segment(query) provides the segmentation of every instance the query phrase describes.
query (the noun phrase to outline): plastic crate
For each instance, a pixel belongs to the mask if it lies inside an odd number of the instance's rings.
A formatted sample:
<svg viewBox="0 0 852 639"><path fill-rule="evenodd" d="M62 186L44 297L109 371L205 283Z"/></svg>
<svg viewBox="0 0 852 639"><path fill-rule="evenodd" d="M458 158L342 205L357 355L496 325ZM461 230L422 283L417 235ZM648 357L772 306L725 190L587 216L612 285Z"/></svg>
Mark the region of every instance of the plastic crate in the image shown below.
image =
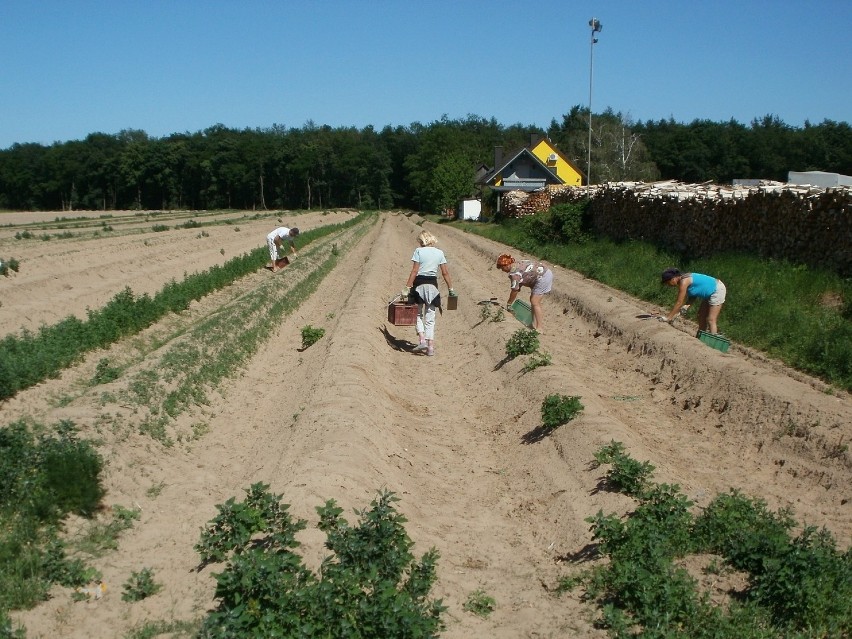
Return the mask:
<svg viewBox="0 0 852 639"><path fill-rule="evenodd" d="M394 302L388 305L388 321L396 326L415 326L418 313L418 306L415 304L410 304L402 302Z"/></svg>
<svg viewBox="0 0 852 639"><path fill-rule="evenodd" d="M447 295L447 310L457 310L458 306L458 295Z"/></svg>
<svg viewBox="0 0 852 639"><path fill-rule="evenodd" d="M727 353L730 345L730 340L719 334L712 334L705 331L699 331L698 336L699 340L717 350L723 353Z"/></svg>
<svg viewBox="0 0 852 639"><path fill-rule="evenodd" d="M533 314L529 304L521 300L515 300L512 305L512 312L515 318L527 327L532 327L533 323Z"/></svg>

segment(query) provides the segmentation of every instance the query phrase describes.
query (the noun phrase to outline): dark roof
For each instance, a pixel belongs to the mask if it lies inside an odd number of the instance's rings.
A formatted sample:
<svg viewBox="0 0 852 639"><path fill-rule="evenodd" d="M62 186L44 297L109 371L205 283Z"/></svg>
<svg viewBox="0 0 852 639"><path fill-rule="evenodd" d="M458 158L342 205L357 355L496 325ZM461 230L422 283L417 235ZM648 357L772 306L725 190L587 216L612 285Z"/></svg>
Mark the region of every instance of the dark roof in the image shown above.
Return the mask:
<svg viewBox="0 0 852 639"><path fill-rule="evenodd" d="M528 156L534 164L540 167L545 177L540 179L530 178L516 182L519 184L523 182L537 182L541 181L541 187L547 183L563 184L563 182L555 173L525 146L511 155L500 165L482 177L480 183L487 184L491 182L498 176L502 174L506 167L514 162L523 155ZM528 190L521 187L516 187L521 190ZM516 190L514 189L502 189L505 190Z"/></svg>

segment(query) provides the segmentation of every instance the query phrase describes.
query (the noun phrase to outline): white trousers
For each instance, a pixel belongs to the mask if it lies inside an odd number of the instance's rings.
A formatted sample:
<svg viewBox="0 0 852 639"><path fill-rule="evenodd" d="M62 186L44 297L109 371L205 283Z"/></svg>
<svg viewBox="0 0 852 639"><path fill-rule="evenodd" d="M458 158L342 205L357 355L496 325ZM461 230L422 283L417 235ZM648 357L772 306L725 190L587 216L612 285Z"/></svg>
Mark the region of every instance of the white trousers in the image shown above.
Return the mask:
<svg viewBox="0 0 852 639"><path fill-rule="evenodd" d="M421 304L418 305L418 315L416 321L416 329L418 334L424 334L426 340L434 340L436 318L436 307L430 304Z"/></svg>

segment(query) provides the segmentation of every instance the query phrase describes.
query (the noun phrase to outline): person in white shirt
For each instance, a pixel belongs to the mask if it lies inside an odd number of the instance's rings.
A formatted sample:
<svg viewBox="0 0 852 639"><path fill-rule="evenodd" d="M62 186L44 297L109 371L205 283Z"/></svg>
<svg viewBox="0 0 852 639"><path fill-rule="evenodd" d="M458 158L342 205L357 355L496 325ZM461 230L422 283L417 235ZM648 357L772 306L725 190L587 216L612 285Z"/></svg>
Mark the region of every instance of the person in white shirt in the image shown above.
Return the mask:
<svg viewBox="0 0 852 639"><path fill-rule="evenodd" d="M299 229L295 227L291 228L283 227L278 227L267 235L267 244L272 262L272 272L279 270L276 263L278 259L278 251L282 244L285 240L289 242L291 252L294 257L297 253L293 239L299 235Z"/></svg>
<svg viewBox="0 0 852 639"><path fill-rule="evenodd" d="M435 247L437 240L429 231L422 231L418 237L419 247L415 249L412 258L412 268L402 294L418 304L418 314L415 326L420 343L415 347L414 352L425 352L427 356L434 356L435 342L436 310L441 308L441 298L438 288L437 275L439 270L448 287L450 295L455 295L446 259L442 250Z"/></svg>

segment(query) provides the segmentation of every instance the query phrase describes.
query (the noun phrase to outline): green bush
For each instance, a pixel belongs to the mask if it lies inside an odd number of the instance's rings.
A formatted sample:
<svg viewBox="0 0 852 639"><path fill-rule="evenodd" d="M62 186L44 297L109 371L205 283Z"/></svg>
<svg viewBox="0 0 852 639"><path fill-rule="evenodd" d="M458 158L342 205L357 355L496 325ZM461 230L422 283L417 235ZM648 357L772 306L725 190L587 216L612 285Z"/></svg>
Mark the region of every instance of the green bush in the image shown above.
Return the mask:
<svg viewBox="0 0 852 639"><path fill-rule="evenodd" d="M238 503L232 498L218 507L219 515L207 525L196 548L204 561L228 561L224 571L216 575L217 608L205 619L201 635L208 638L291 637L381 638L436 637L443 626L440 616L445 609L441 603L427 598L436 578L437 553L433 548L416 563L410 551L412 544L404 529L405 518L394 510L395 497L389 492L380 493L367 510L357 511L361 522L352 528L341 516L342 511L332 499L316 509L320 517L318 528L326 534L326 546L334 554L326 558L318 575L309 570L294 551L299 545L294 535L307 526L305 521L292 519L280 495L270 495L265 484L254 484L247 492L245 501Z"/></svg>
<svg viewBox="0 0 852 639"><path fill-rule="evenodd" d="M612 441L607 445L601 447L594 455L596 464L608 464L612 466L605 476L605 483L612 490L632 496L638 496L650 481L654 467L648 462L639 462L628 455L622 443Z"/></svg>
<svg viewBox="0 0 852 639"><path fill-rule="evenodd" d="M155 594L161 590L162 586L154 581L154 574L152 570L148 568L144 568L138 572L132 572L130 576L123 586L122 601L133 602L140 601Z"/></svg>
<svg viewBox="0 0 852 639"><path fill-rule="evenodd" d="M325 332L323 328L314 327L310 325L307 325L301 328L302 349L306 349L311 346L322 338Z"/></svg>
<svg viewBox="0 0 852 639"><path fill-rule="evenodd" d="M518 329L509 339L506 344L506 353L509 358L513 359L521 355L531 354L537 351L540 346L538 332L533 329Z"/></svg>
<svg viewBox="0 0 852 639"><path fill-rule="evenodd" d="M677 486L651 483L642 469L635 476L645 475L643 481L632 481L639 505L625 517L600 511L588 519L598 551L608 560L574 578L562 580L565 588L584 585L587 597L600 604L600 625L613 637L677 637L705 639L846 637L852 632L852 550L840 554L830 533L807 526L799 536L791 539L789 531L797 526L788 511L771 512L763 501L747 498L735 491L717 497L699 516L691 515L692 504ZM724 604L712 603L708 593L700 592L695 581L678 563L690 554L717 554L730 567L747 573L747 586ZM596 454L597 463L611 463L636 470L621 443L613 442Z"/></svg>
<svg viewBox="0 0 852 639"><path fill-rule="evenodd" d="M580 396L569 396L554 394L546 397L543 402L541 408L541 413L542 423L545 428L552 430L571 421L579 415L584 408L580 400Z"/></svg>

